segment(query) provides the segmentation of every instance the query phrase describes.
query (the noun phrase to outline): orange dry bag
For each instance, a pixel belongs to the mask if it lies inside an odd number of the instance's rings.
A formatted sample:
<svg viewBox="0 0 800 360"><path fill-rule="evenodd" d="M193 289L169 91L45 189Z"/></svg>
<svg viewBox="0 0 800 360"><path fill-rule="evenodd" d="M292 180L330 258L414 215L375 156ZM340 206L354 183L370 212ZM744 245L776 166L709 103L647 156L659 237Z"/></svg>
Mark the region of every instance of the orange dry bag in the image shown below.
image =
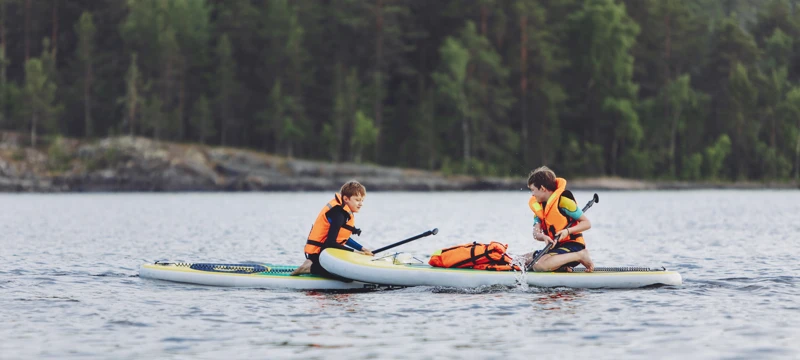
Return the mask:
<svg viewBox="0 0 800 360"><path fill-rule="evenodd" d="M481 270L492 270L499 271L520 270L517 265L511 265L512 260L510 256L506 254L507 245L494 241L488 244L481 244L476 242L464 244L440 250L434 253L429 260L429 265L434 267L453 268L471 268Z"/></svg>

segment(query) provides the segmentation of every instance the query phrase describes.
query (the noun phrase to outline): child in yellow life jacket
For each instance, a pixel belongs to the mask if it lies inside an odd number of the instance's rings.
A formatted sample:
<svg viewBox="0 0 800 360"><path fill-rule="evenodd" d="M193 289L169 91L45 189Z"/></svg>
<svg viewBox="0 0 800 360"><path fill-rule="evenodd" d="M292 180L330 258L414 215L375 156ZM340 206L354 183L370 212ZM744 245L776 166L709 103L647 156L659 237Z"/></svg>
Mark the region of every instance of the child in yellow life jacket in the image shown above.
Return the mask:
<svg viewBox="0 0 800 360"><path fill-rule="evenodd" d="M545 166L532 170L528 179L528 186L533 194L528 203L535 216L533 233L534 239L551 244L555 243L558 237L558 242L534 264L533 270L543 272L554 271L563 267L568 271L573 267L581 264L585 266L587 272L593 271L594 266L584 242L583 233L591 228L590 221L578 206L571 192L566 189L566 180L562 178L557 178L554 172Z"/></svg>
<svg viewBox="0 0 800 360"><path fill-rule="evenodd" d="M297 275L309 273L331 278L341 278L328 272L320 265L319 258L321 251L327 248L336 248L351 251L357 251L372 256L372 252L351 238L351 234L360 235L362 230L355 228L354 215L361 209L366 193L365 187L357 181L349 181L342 186L339 193L320 210L313 225L304 249L306 261L290 275Z"/></svg>

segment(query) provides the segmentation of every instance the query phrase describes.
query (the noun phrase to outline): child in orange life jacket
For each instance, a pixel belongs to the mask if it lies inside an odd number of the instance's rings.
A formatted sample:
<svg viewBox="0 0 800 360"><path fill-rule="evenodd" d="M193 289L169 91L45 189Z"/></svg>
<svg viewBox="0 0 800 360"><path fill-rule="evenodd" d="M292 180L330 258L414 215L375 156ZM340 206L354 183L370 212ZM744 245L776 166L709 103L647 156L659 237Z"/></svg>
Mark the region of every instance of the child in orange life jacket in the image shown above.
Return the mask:
<svg viewBox="0 0 800 360"><path fill-rule="evenodd" d="M574 266L581 264L585 266L587 272L593 271L594 265L586 249L582 233L590 229L591 225L590 221L578 206L571 192L566 189L566 180L562 178L557 178L554 172L545 166L532 170L528 179L528 187L532 192L532 196L529 201L529 206L535 215L533 237L537 240L551 244L556 243L554 239L558 236L559 240L534 266L534 271L544 272L557 270L562 267L567 271L571 271ZM533 254L527 254L528 259L532 259Z"/></svg>
<svg viewBox="0 0 800 360"><path fill-rule="evenodd" d="M339 193L335 194L334 199L328 202L319 213L313 225L304 249L306 261L290 275L297 275L309 273L331 278L340 278L325 270L320 264L319 259L320 253L327 248L336 248L351 251L357 251L372 257L372 252L351 238L351 234L360 235L360 229L355 228L354 215L361 209L366 193L365 187L357 181L349 181L342 186Z"/></svg>

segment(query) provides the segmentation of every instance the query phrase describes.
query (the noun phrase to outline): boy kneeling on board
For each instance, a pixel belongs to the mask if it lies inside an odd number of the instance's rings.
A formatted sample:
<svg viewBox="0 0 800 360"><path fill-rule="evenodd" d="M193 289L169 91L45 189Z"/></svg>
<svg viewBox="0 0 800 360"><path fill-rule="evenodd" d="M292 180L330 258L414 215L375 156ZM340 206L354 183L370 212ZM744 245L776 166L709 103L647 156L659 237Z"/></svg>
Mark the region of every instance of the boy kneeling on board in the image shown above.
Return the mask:
<svg viewBox="0 0 800 360"><path fill-rule="evenodd" d="M341 278L328 272L320 265L319 258L321 251L327 248L334 248L360 252L366 255L373 256L372 252L351 238L351 234L360 235L362 230L355 228L354 215L361 209L366 193L365 187L357 181L349 181L342 186L339 193L335 194L334 199L328 202L318 214L313 225L304 249L306 261L291 274L292 276L309 273L330 278Z"/></svg>
<svg viewBox="0 0 800 360"><path fill-rule="evenodd" d="M534 239L553 245L533 266L534 271L545 272L554 271L563 267L563 271L572 271L572 267L583 264L587 272L593 271L594 265L586 248L582 233L590 229L591 225L590 221L578 206L571 192L566 189L566 180L562 178L557 178L554 172L545 165L532 171L529 176L527 184L532 193L528 205L535 214L533 234ZM525 254L529 262L535 257L533 253Z"/></svg>

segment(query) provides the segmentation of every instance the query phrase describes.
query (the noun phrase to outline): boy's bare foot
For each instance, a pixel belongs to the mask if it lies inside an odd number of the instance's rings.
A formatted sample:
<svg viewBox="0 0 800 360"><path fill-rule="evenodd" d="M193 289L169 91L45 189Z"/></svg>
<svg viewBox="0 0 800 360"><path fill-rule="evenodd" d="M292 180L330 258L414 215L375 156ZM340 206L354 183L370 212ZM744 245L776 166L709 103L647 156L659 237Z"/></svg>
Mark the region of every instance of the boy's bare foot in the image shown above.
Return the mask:
<svg viewBox="0 0 800 360"><path fill-rule="evenodd" d="M310 273L311 265L312 265L312 261L306 258L305 262L292 272L290 275L293 276Z"/></svg>
<svg viewBox="0 0 800 360"><path fill-rule="evenodd" d="M565 272L569 273L573 272L573 268L569 266L563 265L565 266L563 266L556 270L556 272Z"/></svg>
<svg viewBox="0 0 800 360"><path fill-rule="evenodd" d="M594 265L590 257L588 250L585 249L575 253L580 256L579 260L578 261L586 268L586 272L592 272L594 268Z"/></svg>

